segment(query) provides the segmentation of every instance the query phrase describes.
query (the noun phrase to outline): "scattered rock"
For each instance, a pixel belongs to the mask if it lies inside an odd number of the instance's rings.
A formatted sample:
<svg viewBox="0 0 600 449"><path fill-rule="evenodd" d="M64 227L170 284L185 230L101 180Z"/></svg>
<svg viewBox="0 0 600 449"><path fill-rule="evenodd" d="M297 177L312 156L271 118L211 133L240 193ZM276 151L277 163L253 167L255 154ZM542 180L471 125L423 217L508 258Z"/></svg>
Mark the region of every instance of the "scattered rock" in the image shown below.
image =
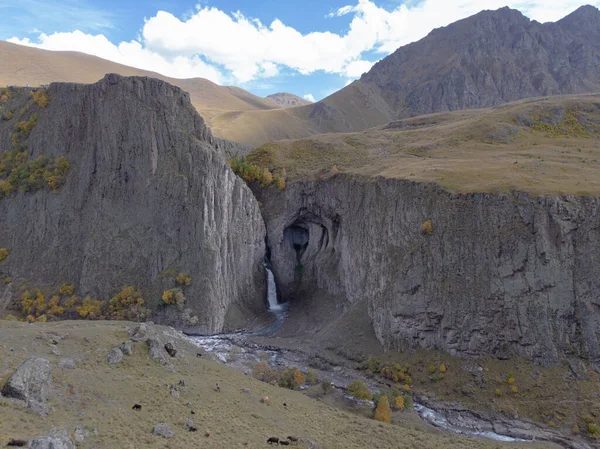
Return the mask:
<svg viewBox="0 0 600 449"><path fill-rule="evenodd" d="M120 345L119 349L122 351L124 355L131 356L133 353L133 343L131 340L127 340Z"/></svg>
<svg viewBox="0 0 600 449"><path fill-rule="evenodd" d="M170 426L169 424L165 423L162 423L158 424L153 427L152 434L156 436L161 436L165 438L170 438L174 436L174 432L171 431Z"/></svg>
<svg viewBox="0 0 600 449"><path fill-rule="evenodd" d="M55 346L53 346L51 351L52 351L53 354L57 356L60 356L61 354L60 350Z"/></svg>
<svg viewBox="0 0 600 449"><path fill-rule="evenodd" d="M180 395L180 393L178 387L174 385L171 385L170 388L170 392L171 396L175 397L179 397Z"/></svg>
<svg viewBox="0 0 600 449"><path fill-rule="evenodd" d="M27 360L19 366L12 376L3 387L2 392L4 396L21 400L26 402L27 406L33 410L36 414L43 416L49 413L47 404L48 391L51 383L50 364L48 360L41 358L34 357Z"/></svg>
<svg viewBox="0 0 600 449"><path fill-rule="evenodd" d="M587 377L587 368L584 362L580 359L568 359L569 368L577 379L581 380L585 380Z"/></svg>
<svg viewBox="0 0 600 449"><path fill-rule="evenodd" d="M187 426L188 430L190 430L195 427L194 426L193 421L190 419L188 419L186 423L186 428Z"/></svg>
<svg viewBox="0 0 600 449"><path fill-rule="evenodd" d="M251 394L251 390L247 388L243 388L242 391L243 393L247 394Z"/></svg>
<svg viewBox="0 0 600 449"><path fill-rule="evenodd" d="M167 371L173 373L175 372L175 368L173 364L169 365L165 368L166 370Z"/></svg>
<svg viewBox="0 0 600 449"><path fill-rule="evenodd" d="M177 350L173 347L172 343L168 342L169 343L166 343L164 347L166 351L169 355L171 357L176 357L177 353Z"/></svg>
<svg viewBox="0 0 600 449"><path fill-rule="evenodd" d="M72 359L68 358L64 358L59 361L59 368L66 369L74 369L77 367L76 362Z"/></svg>
<svg viewBox="0 0 600 449"><path fill-rule="evenodd" d="M193 406L191 402L188 402L187 405L187 407L192 408L193 408Z"/></svg>
<svg viewBox="0 0 600 449"><path fill-rule="evenodd" d="M115 365L121 362L124 356L123 352L118 348L113 348L111 350L107 356L107 360L109 364Z"/></svg>
<svg viewBox="0 0 600 449"><path fill-rule="evenodd" d="M69 435L67 431L63 429L52 429L48 436L42 437L36 439L31 441L29 447L31 449L75 449L75 446Z"/></svg>
<svg viewBox="0 0 600 449"><path fill-rule="evenodd" d="M147 340L149 347L149 354L152 359L164 365L166 364L169 356L165 350L164 345L159 339L155 338L150 338Z"/></svg>
<svg viewBox="0 0 600 449"><path fill-rule="evenodd" d="M307 448L312 449L321 449L321 447L317 442L310 440L305 440L305 441Z"/></svg>
<svg viewBox="0 0 600 449"><path fill-rule="evenodd" d="M82 426L80 425L75 428L74 434L74 438L76 443L80 443L84 442L87 438L91 437L94 433L97 433L97 430L93 433L90 431L86 429Z"/></svg>
<svg viewBox="0 0 600 449"><path fill-rule="evenodd" d="M132 341L136 342L140 342L147 341L148 339L148 329L146 325L147 324L142 323L136 327L129 330L129 335Z"/></svg>

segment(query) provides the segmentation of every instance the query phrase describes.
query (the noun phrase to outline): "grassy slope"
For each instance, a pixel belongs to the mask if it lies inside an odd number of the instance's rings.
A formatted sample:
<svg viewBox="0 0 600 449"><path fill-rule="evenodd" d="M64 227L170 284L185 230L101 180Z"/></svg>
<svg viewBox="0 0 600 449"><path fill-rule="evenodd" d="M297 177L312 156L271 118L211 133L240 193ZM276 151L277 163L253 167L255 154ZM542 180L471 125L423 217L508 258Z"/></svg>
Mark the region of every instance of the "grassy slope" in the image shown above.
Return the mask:
<svg viewBox="0 0 600 449"><path fill-rule="evenodd" d="M370 177L379 176L425 182L436 182L448 190L458 192L491 192L517 189L535 194L600 194L600 148L597 143L600 133L600 96L588 95L522 101L490 109L461 111L423 116L392 123L388 127L371 129L358 133L326 134L304 139L283 141L265 145L252 153L249 160L274 168L285 167L290 179L311 179L327 176L334 164L340 171Z"/></svg>
<svg viewBox="0 0 600 449"><path fill-rule="evenodd" d="M208 122L214 117L228 111L265 110L277 108L272 102L254 95L240 88L221 86L202 78L186 79L176 79L163 76L156 73L130 67L78 52L57 52L41 50L0 41L0 86L29 84L33 86L58 81L85 83L92 83L98 81L107 73L116 73L127 76L147 76L162 79L189 92L193 104Z"/></svg>
<svg viewBox="0 0 600 449"><path fill-rule="evenodd" d="M126 338L127 323L101 322L63 322L44 325L0 322L0 379L3 383L21 362L32 355L44 356L51 361L54 381L51 396L52 413L44 419L5 399L0 399L0 434L3 438L29 438L42 434L54 426L65 426L71 431L79 424L99 433L87 439L80 447L173 448L201 446L207 448L266 447L265 438L274 435L282 437L292 434L316 441L324 448L401 447L426 449L447 448L553 447L549 445L505 444L478 439L470 439L436 432L417 430L412 426L390 426L343 411L301 394L262 383L216 363L195 357L195 347L179 344L181 356L174 363L176 372L172 373L150 359L143 344L134 344L134 356L128 357L118 366L110 366L105 361L108 350ZM176 436L169 440L150 435L153 424L169 422ZM59 342L60 357L53 355L45 335L52 332L62 336L69 334L69 338ZM178 398L170 396L168 385L176 384L184 379L188 389ZM59 369L57 365L61 357L71 357L79 363L76 370ZM189 417L200 430L196 433L189 433L184 426ZM133 412L130 407L137 402L145 404L141 412ZM260 404L260 397L270 396L271 405ZM217 393L213 387L219 381L223 392ZM251 388L251 394L242 393L241 388ZM192 404L195 415L191 415L187 402ZM213 432L210 438L203 436L206 430Z"/></svg>

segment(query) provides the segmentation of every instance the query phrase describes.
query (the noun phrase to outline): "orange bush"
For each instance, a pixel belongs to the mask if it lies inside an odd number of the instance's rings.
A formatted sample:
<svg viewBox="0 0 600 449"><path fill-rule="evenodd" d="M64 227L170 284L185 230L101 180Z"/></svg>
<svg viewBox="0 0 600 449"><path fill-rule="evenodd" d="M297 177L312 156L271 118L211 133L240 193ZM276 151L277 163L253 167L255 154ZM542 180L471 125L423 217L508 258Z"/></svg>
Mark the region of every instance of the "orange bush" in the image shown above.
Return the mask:
<svg viewBox="0 0 600 449"><path fill-rule="evenodd" d="M387 423L391 423L391 417L392 413L387 396L383 396L380 400L376 410L374 418L379 421Z"/></svg>

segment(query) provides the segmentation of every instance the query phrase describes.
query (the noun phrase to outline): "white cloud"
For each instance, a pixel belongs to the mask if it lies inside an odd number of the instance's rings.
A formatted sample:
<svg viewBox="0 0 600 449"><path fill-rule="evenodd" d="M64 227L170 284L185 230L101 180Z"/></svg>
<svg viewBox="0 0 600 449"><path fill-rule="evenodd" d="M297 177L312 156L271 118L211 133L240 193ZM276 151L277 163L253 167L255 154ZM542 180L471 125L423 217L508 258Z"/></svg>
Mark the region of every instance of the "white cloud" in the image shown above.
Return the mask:
<svg viewBox="0 0 600 449"><path fill-rule="evenodd" d="M303 98L313 103L317 101L315 100L314 96L310 93L305 95L304 94Z"/></svg>
<svg viewBox="0 0 600 449"><path fill-rule="evenodd" d="M539 21L557 20L577 8L582 0L462 0L458 2L443 0L425 0L403 4L389 12L370 0L358 0L357 4L345 6L331 13L329 17L352 16L346 34L327 32L315 32L303 34L277 19L265 26L260 20L247 17L240 12L228 14L214 7L201 6L181 19L168 12L160 11L145 21L139 40L114 44L102 35L89 35L78 31L67 33L41 34L35 42L25 39L12 38L12 42L48 49L82 51L121 63L181 78L198 76L221 82L243 83L277 76L283 67L305 75L318 71L323 71L354 79L370 69L373 63L365 58L365 53L375 51L385 56L401 46L424 37L431 30L486 9L496 9L506 5L519 8L528 16Z"/></svg>

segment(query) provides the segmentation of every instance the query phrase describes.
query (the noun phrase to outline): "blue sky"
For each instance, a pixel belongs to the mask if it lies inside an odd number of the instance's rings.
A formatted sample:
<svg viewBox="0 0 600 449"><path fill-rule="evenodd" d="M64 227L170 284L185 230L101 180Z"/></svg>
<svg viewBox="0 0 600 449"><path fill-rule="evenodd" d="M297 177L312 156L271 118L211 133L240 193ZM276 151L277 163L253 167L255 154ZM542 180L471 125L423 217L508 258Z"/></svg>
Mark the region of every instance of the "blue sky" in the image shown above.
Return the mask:
<svg viewBox="0 0 600 449"><path fill-rule="evenodd" d="M519 9L527 16L542 22L557 20L581 6L581 0L379 0L273 0L251 1L232 0L172 1L155 0L143 1L121 0L0 0L0 39L46 49L82 51L125 64L179 78L205 77L221 84L237 85L263 97L282 90L318 100L343 87L369 69L373 63L389 54L399 47L423 37L435 27L443 26L484 9L496 9L506 5ZM587 2L599 7L600 1Z"/></svg>

